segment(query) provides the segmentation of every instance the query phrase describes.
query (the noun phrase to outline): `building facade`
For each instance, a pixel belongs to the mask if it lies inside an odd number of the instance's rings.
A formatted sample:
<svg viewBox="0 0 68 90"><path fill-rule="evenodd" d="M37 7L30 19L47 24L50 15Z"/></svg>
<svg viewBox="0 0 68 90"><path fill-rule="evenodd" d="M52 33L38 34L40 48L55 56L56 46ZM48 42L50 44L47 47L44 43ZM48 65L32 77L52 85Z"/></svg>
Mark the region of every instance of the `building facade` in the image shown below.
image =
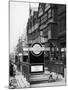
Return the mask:
<svg viewBox="0 0 68 90"><path fill-rule="evenodd" d="M38 13L39 12L35 11L34 10L33 15L30 15L27 25L27 36L28 42L28 46L30 46L34 43L36 42L40 42L39 29L38 30L39 24L38 17Z"/></svg>
<svg viewBox="0 0 68 90"><path fill-rule="evenodd" d="M33 16L30 16L29 21L28 19L27 30L27 36L29 44L31 43L31 44L35 42L40 42L45 48L48 44L47 45L48 40L50 42L55 46L61 48L61 49L66 47L66 5L60 4L51 4L39 3L38 10L39 11L34 11Z"/></svg>
<svg viewBox="0 0 68 90"><path fill-rule="evenodd" d="M66 55L66 5L62 4L55 4L43 3L39 3L38 10L39 11L34 11L33 16L31 14L27 24L27 30L28 46L29 46L33 43L38 42L42 44L42 46L46 48L47 47L51 48L50 49L50 53L52 53L52 55L50 54L52 56L48 56L51 58L53 56L57 57L55 55L55 51L59 51L59 55L56 53L59 58L57 59L61 60L61 58L65 58L64 59L66 63L66 57L65 59ZM52 52L53 50L53 54Z"/></svg>
<svg viewBox="0 0 68 90"><path fill-rule="evenodd" d="M56 11L57 13L55 17L57 24L57 38L59 42L60 46L61 54L61 59L64 63L65 67L66 65L66 5L56 5L57 10Z"/></svg>
<svg viewBox="0 0 68 90"><path fill-rule="evenodd" d="M38 8L39 12L39 13L38 17L40 22L38 23L40 23L39 26L40 33L41 41L42 45L45 46L45 43L50 39L56 38L56 32L55 34L56 30L56 26L57 28L54 18L54 14L55 16L54 12L55 10L54 5L50 4L39 3L41 4L39 4L39 10Z"/></svg>

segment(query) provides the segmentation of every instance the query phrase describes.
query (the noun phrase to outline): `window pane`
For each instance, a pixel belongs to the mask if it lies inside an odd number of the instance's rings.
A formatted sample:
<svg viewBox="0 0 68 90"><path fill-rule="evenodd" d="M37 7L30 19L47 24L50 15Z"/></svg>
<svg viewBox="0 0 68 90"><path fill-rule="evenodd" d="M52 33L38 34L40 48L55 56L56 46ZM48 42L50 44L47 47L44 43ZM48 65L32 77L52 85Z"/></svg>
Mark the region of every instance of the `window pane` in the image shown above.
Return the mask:
<svg viewBox="0 0 68 90"><path fill-rule="evenodd" d="M51 9L49 9L48 14L48 18L50 18L52 16L51 11Z"/></svg>

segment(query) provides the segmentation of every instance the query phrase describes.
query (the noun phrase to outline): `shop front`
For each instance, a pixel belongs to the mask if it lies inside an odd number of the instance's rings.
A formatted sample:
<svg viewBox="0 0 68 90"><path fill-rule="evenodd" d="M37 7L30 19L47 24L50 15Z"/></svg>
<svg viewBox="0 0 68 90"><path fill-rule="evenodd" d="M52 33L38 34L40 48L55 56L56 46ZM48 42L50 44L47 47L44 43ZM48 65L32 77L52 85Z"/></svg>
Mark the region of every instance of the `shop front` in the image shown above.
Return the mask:
<svg viewBox="0 0 68 90"><path fill-rule="evenodd" d="M50 39L50 40L48 40L48 46L50 49L49 49L49 52L47 53L47 56L45 55L45 66L48 67L49 71L51 71L51 72L56 72L56 73L61 74L64 76L64 63L65 63L65 60L63 59L67 56L65 56L65 51L67 49L61 47L60 42L58 39ZM45 53L48 51L45 51ZM46 57L48 57L47 59ZM45 45L46 46L46 45ZM48 60L47 60L48 59Z"/></svg>

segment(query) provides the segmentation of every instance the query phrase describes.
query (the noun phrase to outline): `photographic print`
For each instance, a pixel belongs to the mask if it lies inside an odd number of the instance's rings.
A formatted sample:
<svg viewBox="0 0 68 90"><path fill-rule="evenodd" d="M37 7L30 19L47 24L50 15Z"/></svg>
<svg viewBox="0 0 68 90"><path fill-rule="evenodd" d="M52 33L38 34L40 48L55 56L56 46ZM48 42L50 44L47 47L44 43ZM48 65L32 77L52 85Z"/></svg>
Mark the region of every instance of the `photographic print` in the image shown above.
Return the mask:
<svg viewBox="0 0 68 90"><path fill-rule="evenodd" d="M9 35L10 41L9 47L10 45L9 52L9 88L12 89L31 88L41 87L52 86L65 86L66 84L66 5L64 4L48 3L34 2L16 1L11 1L13 0L9 1L9 29L10 37Z"/></svg>

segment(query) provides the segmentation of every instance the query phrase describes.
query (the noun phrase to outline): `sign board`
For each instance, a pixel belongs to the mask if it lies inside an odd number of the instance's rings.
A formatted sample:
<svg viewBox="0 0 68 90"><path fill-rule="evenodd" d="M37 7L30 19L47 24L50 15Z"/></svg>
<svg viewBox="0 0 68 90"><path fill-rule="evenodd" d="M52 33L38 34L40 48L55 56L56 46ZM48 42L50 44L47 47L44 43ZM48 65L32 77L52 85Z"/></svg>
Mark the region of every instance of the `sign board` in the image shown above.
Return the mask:
<svg viewBox="0 0 68 90"><path fill-rule="evenodd" d="M31 72L38 72L43 71L43 65L37 65L39 66L35 65L37 66L31 66Z"/></svg>
<svg viewBox="0 0 68 90"><path fill-rule="evenodd" d="M39 54L41 52L41 48L42 48L39 44L35 44L33 47L33 51L35 54Z"/></svg>
<svg viewBox="0 0 68 90"><path fill-rule="evenodd" d="M29 52L29 56L30 70L31 73L43 72L44 70L43 66L44 68L44 50L43 52L42 45L39 43L34 43L32 46L31 50Z"/></svg>
<svg viewBox="0 0 68 90"><path fill-rule="evenodd" d="M42 45L40 43L36 43L32 45L31 51L33 55L37 55L36 56L41 54L42 52Z"/></svg>

